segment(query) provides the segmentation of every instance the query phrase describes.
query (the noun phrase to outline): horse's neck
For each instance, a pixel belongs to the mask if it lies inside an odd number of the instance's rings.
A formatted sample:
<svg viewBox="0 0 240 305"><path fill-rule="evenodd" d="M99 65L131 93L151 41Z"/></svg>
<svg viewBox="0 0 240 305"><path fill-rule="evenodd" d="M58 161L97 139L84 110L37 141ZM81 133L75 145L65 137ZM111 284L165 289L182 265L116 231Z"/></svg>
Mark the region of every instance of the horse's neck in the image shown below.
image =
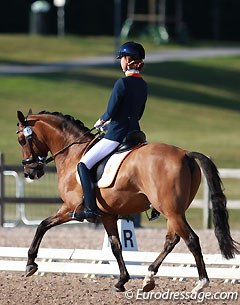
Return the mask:
<svg viewBox="0 0 240 305"><path fill-rule="evenodd" d="M75 155L79 156L82 155L86 147L90 141L89 140L85 141L86 140L81 141L81 135L75 137L71 135L68 136L60 137L54 142L56 142L53 148L51 149L50 147L50 151L52 155L56 154L63 159L61 162L65 160L67 158L72 158L72 160L75 156Z"/></svg>
<svg viewBox="0 0 240 305"><path fill-rule="evenodd" d="M55 164L59 160L61 163L65 161L66 158L73 158L73 156L77 154L77 156L81 155L84 151L90 140L83 138L83 132L79 131L79 133L72 134L67 131L58 130L55 126L44 124L43 128L44 140L45 144L53 157L56 155Z"/></svg>
<svg viewBox="0 0 240 305"><path fill-rule="evenodd" d="M74 178L77 167L77 163L78 164L89 142L81 143L76 143L77 142L78 139L74 139L71 143L71 141L62 148L64 148L70 145L72 146L68 147L65 151L54 158L55 165L58 173L63 173L60 175L58 175L59 184L65 183L66 181L66 175L71 180L73 176ZM72 143L76 144L71 145Z"/></svg>

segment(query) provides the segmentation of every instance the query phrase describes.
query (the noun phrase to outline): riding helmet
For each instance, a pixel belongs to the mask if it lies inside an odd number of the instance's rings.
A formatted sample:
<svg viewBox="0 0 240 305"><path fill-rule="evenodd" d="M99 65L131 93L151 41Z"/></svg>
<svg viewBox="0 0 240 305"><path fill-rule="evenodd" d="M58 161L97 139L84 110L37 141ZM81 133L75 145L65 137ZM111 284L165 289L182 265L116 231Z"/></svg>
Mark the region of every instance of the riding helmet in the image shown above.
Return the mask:
<svg viewBox="0 0 240 305"><path fill-rule="evenodd" d="M144 59L145 57L145 51L142 45L138 43L132 41L124 43L121 47L120 47L117 58L118 59L122 58L124 56L130 56L134 59Z"/></svg>

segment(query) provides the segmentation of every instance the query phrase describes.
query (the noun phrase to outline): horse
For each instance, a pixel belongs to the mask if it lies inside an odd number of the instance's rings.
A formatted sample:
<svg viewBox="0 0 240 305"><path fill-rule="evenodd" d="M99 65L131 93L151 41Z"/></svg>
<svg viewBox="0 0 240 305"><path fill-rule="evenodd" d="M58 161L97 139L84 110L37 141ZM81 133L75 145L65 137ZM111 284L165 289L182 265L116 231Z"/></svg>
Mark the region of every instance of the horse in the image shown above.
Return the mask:
<svg viewBox="0 0 240 305"><path fill-rule="evenodd" d="M199 277L192 291L197 292L208 286L209 281L198 237L186 220L185 213L197 193L201 180L201 167L209 187L211 196L215 233L222 255L227 259L233 258L235 254L239 253L238 247L239 243L232 238L228 220L228 212L226 206L226 198L223 191L222 183L216 166L211 159L199 152L191 152L171 145L160 143L148 143L134 150L124 159L112 184L106 188L96 188L97 206L102 215L101 220L108 236L112 251L119 266L120 276L114 287L115 291L121 292L125 291L124 285L129 281L130 277L124 262L122 254L122 248L117 227L118 216L140 213L148 210L151 205L167 219L167 231L163 249L154 262L149 265L147 273L143 281L143 291L147 292L155 288L155 276L164 259L173 249L182 237L195 259ZM50 228L73 220L71 215L77 211L81 211L84 207L83 194L81 186L76 179L76 166L89 144L93 141L95 134L80 121L75 119L71 116L56 112L42 111L34 115L30 109L26 117L21 111L17 111L18 126L16 131L19 143L22 149L22 160L24 176L33 179L40 179L44 174L44 166L54 160L57 171L59 193L63 203L59 210L53 215L42 221L37 228L36 232L29 249L26 270L26 276L31 276L39 269L35 261L43 236ZM50 151L51 156L47 157Z"/></svg>

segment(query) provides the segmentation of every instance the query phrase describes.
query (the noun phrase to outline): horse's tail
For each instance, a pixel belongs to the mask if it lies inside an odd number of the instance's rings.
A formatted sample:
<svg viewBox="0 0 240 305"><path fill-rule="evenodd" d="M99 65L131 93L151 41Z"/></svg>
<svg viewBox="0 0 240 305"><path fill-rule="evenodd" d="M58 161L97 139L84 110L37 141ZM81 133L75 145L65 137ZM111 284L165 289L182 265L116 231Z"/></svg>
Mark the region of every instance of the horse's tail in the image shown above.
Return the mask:
<svg viewBox="0 0 240 305"><path fill-rule="evenodd" d="M216 238L217 238L222 255L227 259L233 258L235 254L239 254L240 253L236 246L240 244L233 240L231 236L228 218L229 217L227 208L226 207L226 201L227 201L222 189L222 182L219 176L218 170L213 162L206 156L198 152L190 152L186 155L191 158L197 159L200 161L201 167L205 176L210 190L211 200L212 202L213 220L215 231Z"/></svg>

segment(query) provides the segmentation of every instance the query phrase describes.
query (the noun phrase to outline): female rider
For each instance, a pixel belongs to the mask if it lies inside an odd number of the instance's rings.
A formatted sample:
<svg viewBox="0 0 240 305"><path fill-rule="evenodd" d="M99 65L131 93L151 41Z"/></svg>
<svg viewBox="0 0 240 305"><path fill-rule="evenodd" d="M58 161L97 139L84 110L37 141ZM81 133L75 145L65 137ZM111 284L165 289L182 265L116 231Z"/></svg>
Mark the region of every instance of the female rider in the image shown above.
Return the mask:
<svg viewBox="0 0 240 305"><path fill-rule="evenodd" d="M145 50L141 44L134 42L126 42L120 47L117 58L120 59L121 67L126 76L119 79L115 83L106 111L94 125L95 128L100 129L104 127L104 125L108 124L108 130L102 139L89 150L81 159L77 166L78 172L83 190L85 209L80 212L75 214L74 217L79 220L87 219L90 222L95 222L98 216L100 216L97 211L95 186L91 179L90 170L94 165L114 150L123 140L126 136L135 131L140 131L139 121L143 114L148 93L147 86L140 73L144 66Z"/></svg>

